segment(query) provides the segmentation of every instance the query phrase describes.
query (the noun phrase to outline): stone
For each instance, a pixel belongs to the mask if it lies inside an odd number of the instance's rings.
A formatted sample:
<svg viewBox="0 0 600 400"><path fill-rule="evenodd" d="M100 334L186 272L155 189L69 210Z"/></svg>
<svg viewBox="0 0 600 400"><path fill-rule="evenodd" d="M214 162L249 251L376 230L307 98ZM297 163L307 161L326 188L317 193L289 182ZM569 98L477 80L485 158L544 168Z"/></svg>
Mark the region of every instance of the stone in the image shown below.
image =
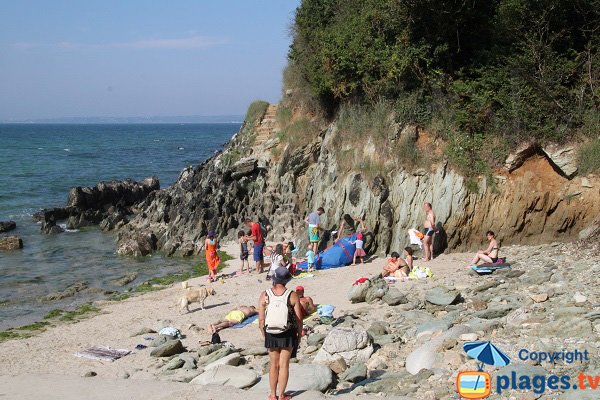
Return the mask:
<svg viewBox="0 0 600 400"><path fill-rule="evenodd" d="M319 347L312 345L308 345L310 346L305 347L303 351L306 354L311 354L318 350L319 348Z"/></svg>
<svg viewBox="0 0 600 400"><path fill-rule="evenodd" d="M474 315L479 318L486 319L492 319L501 318L509 314L515 307L511 305L500 305L502 306L489 307L488 309L477 312Z"/></svg>
<svg viewBox="0 0 600 400"><path fill-rule="evenodd" d="M150 355L154 357L166 357L171 356L177 354L183 353L185 350L180 340L171 340L157 347L151 351Z"/></svg>
<svg viewBox="0 0 600 400"><path fill-rule="evenodd" d="M201 357L206 356L222 348L224 346L217 344L209 344L211 345L200 347L197 351L198 356Z"/></svg>
<svg viewBox="0 0 600 400"><path fill-rule="evenodd" d="M387 323L379 321L372 323L370 327L367 330L367 332L371 337L380 336L384 335L388 333L388 328Z"/></svg>
<svg viewBox="0 0 600 400"><path fill-rule="evenodd" d="M331 369L325 365L315 364L290 364L289 380L286 391L291 392L301 392L315 390L323 393L332 384L333 376ZM249 390L254 391L265 392L269 390L269 374L263 375L259 383Z"/></svg>
<svg viewBox="0 0 600 400"><path fill-rule="evenodd" d="M426 335L430 335L438 332L442 332L448 330L452 324L450 322L444 319L440 319L438 320L431 320L423 323L417 326L416 331L416 336L419 337Z"/></svg>
<svg viewBox="0 0 600 400"><path fill-rule="evenodd" d="M143 327L141 328L131 335L130 336L130 337L134 337L149 334L156 333L156 331L150 328L147 327Z"/></svg>
<svg viewBox="0 0 600 400"><path fill-rule="evenodd" d="M530 294L529 297L536 303L541 303L547 301L549 297L547 293L542 293L538 294Z"/></svg>
<svg viewBox="0 0 600 400"><path fill-rule="evenodd" d="M321 348L314 359L315 363L322 363L326 364L335 359L337 355L342 356L347 364L351 364L357 362L366 362L373 352L373 347L370 343L370 337L364 329L342 328L334 328L327 336Z"/></svg>
<svg viewBox="0 0 600 400"><path fill-rule="evenodd" d="M193 369L195 368L199 358L196 354L188 352L185 352L178 355L179 359L181 359L184 363L183 367L181 368L188 369Z"/></svg>
<svg viewBox="0 0 600 400"><path fill-rule="evenodd" d="M241 352L242 357L243 356L263 356L268 354L268 349L264 347L255 347L247 349L246 349Z"/></svg>
<svg viewBox="0 0 600 400"><path fill-rule="evenodd" d="M400 304L404 304L408 303L408 300L404 294L397 289L396 288L392 288L387 291L387 292L382 298L383 301L387 304L391 306L395 306Z"/></svg>
<svg viewBox="0 0 600 400"><path fill-rule="evenodd" d="M190 384L199 385L211 385L232 386L241 389L247 388L255 384L259 379L259 375L253 370L245 368L226 365L220 365L202 373L190 381ZM288 383L288 390L292 390L291 389Z"/></svg>
<svg viewBox="0 0 600 400"><path fill-rule="evenodd" d="M370 283L365 295L365 301L370 304L371 304L380 299L388 292L389 288L388 283L382 278L378 277L370 280Z"/></svg>
<svg viewBox="0 0 600 400"><path fill-rule="evenodd" d="M135 272L130 272L123 276L122 277L111 280L111 283L116 286L122 287L132 282L137 278L138 274Z"/></svg>
<svg viewBox="0 0 600 400"><path fill-rule="evenodd" d="M459 295L458 291L448 289L443 287L436 287L426 292L425 296L425 300L432 304L443 306L449 305L453 303L458 299Z"/></svg>
<svg viewBox="0 0 600 400"><path fill-rule="evenodd" d="M171 340L175 340L171 337L168 337L164 335L158 335L150 342L148 346L151 347L158 347L164 344L168 341Z"/></svg>
<svg viewBox="0 0 600 400"><path fill-rule="evenodd" d="M479 336L475 333L468 333L460 335L460 340L463 341L469 342L478 340Z"/></svg>
<svg viewBox="0 0 600 400"><path fill-rule="evenodd" d="M221 348L205 356L199 358L198 363L200 365L204 366L212 363L220 359L229 355L234 352L234 350L228 347L221 347Z"/></svg>
<svg viewBox="0 0 600 400"><path fill-rule="evenodd" d="M210 363L205 365L204 370L206 371L210 369L214 368L220 365L226 365L235 366L239 365L240 359L240 353L236 352L228 355Z"/></svg>
<svg viewBox="0 0 600 400"><path fill-rule="evenodd" d="M530 142L521 144L514 152L508 155L505 162L505 168L510 172L514 171L522 165L527 159L535 154L539 149L539 147L536 143Z"/></svg>
<svg viewBox="0 0 600 400"><path fill-rule="evenodd" d="M553 144L544 147L543 151L551 162L562 172L562 174L568 178L572 178L576 174L578 169L577 165L578 163L577 152L573 146L564 146Z"/></svg>
<svg viewBox="0 0 600 400"><path fill-rule="evenodd" d="M2 233L10 231L16 229L16 222L14 221L0 221L0 233Z"/></svg>
<svg viewBox="0 0 600 400"><path fill-rule="evenodd" d="M355 383L364 380L367 376L367 366L363 363L355 363L343 373L339 377L340 381L346 381Z"/></svg>
<svg viewBox="0 0 600 400"><path fill-rule="evenodd" d="M307 344L313 346L317 346L323 343L327 335L318 333L313 333L308 336L307 340Z"/></svg>
<svg viewBox="0 0 600 400"><path fill-rule="evenodd" d="M585 177L582 177L581 180L581 186L585 188L593 188L593 185L591 184L589 179Z"/></svg>
<svg viewBox="0 0 600 400"><path fill-rule="evenodd" d="M182 367L185 363L186 362L178 357L176 357L172 359L165 365L165 370L174 370Z"/></svg>
<svg viewBox="0 0 600 400"><path fill-rule="evenodd" d="M78 293L88 289L88 283L84 281L78 281L71 285L61 292L57 292L51 293L41 298L42 301L50 301L61 300L66 298L75 296Z"/></svg>
<svg viewBox="0 0 600 400"><path fill-rule="evenodd" d="M18 250L23 248L23 242L21 238L17 236L7 236L5 237L0 237L0 251L11 251Z"/></svg>
<svg viewBox="0 0 600 400"><path fill-rule="evenodd" d="M337 375L341 374L343 372L347 369L347 365L343 357L339 355L336 355L333 359L328 362L327 366Z"/></svg>
<svg viewBox="0 0 600 400"><path fill-rule="evenodd" d="M587 297L583 295L579 292L576 292L573 296L573 301L574 299L575 303L584 303L587 301Z"/></svg>

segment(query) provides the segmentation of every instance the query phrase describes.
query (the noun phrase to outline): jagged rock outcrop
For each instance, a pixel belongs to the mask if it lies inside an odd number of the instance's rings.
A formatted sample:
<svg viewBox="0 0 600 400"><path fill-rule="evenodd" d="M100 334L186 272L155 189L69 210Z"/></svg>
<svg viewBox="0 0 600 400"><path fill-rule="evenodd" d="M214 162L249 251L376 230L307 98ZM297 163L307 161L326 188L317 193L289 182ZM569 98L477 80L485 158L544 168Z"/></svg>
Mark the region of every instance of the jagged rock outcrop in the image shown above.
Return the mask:
<svg viewBox="0 0 600 400"><path fill-rule="evenodd" d="M21 249L23 248L23 242L21 238L17 236L7 236L5 237L0 237L0 251L9 251Z"/></svg>
<svg viewBox="0 0 600 400"><path fill-rule="evenodd" d="M16 229L16 222L14 221L0 221L0 233L7 232Z"/></svg>
<svg viewBox="0 0 600 400"><path fill-rule="evenodd" d="M66 225L67 229L76 229L87 226L100 224L101 229L106 231L121 227L128 222L128 217L139 203L145 200L148 195L154 191L160 189L158 177L149 177L140 182L131 180L100 182L94 187L72 187L68 195L67 206L42 210L34 215L34 219L42 222L41 231L46 234L59 233L65 230L57 225L57 221L67 220Z"/></svg>
<svg viewBox="0 0 600 400"><path fill-rule="evenodd" d="M468 190L464 177L443 162L426 169L408 170L390 164L386 177L366 171L343 170L340 162L343 152L334 145L337 129L335 121L308 144L293 148L283 140L273 146L276 129L272 129L272 135L255 136L256 127L246 123L223 151L195 168L186 168L172 187L154 192L146 199L139 214L119 232L119 253L128 255L138 239L143 242L154 234L157 248L167 254L188 255L199 253L203 236L212 228L221 236L234 237L237 230L244 229L243 220L246 216L259 219L262 224L273 227L270 240L280 240L282 236L305 240L303 219L308 212L322 205L326 211L321 220L328 230L336 230L343 214L363 217L367 226L367 250L385 254L408 245L407 229L421 226L424 219L422 204L431 201L438 218L438 233L434 242L438 252L446 248L462 249L480 246L488 229L494 230L503 243L536 243L573 238L594 219L600 206L598 178L591 177L591 187L582 186L579 178L571 178L572 171L547 148L525 147L518 155L507 161L507 170L498 171L491 181L483 177L478 181L477 191ZM415 127L400 128L398 136L419 137Z"/></svg>

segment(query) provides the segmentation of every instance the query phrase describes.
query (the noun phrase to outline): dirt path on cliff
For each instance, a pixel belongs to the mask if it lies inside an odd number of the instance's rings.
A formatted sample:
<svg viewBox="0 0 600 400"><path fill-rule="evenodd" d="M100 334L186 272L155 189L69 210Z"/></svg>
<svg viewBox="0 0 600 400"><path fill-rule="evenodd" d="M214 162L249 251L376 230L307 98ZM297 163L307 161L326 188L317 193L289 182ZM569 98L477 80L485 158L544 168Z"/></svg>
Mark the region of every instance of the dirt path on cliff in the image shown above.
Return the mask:
<svg viewBox="0 0 600 400"><path fill-rule="evenodd" d="M119 388L126 392L137 392L141 386L146 389L139 393L152 392L152 384L174 394L182 393L172 398L187 398L202 391L201 387L165 382L163 386L153 383L147 386L130 382L134 380L156 380L164 364L162 360L150 356L151 348L135 351L136 345L150 343L143 338L157 334L133 335L143 328L159 329L163 324L177 327L186 337L181 341L189 350L199 348L198 341L211 339L206 329L208 324L221 318L230 310L240 305L256 304L261 291L270 286L263 275L252 274L229 279L213 284L217 295L206 300L207 310L199 310L197 304L192 304L190 313L179 315L177 303L182 292L181 285L176 284L166 289L137 296L121 302L100 301L102 314L80 322L51 327L39 335L26 339L12 340L0 344L0 358L1 392L11 398L22 389L24 393L51 387L66 395L72 387L74 391L81 385L78 378L88 371L94 371L99 376L85 380L85 385L98 385L98 390L106 391L106 396L85 398L120 398L108 395ZM315 303L336 305L336 315L361 307L365 307L365 303L351 305L346 296L349 288L356 279L379 273L384 263L384 259L376 258L372 262L362 265L316 272L314 278L294 279L288 286L304 285L307 295L313 297ZM397 283L393 285L409 296L441 284L459 289L473 285L479 278L469 275L464 267L472 254L441 255L427 265L437 274L434 278L426 281ZM241 329L228 329L221 332L221 338L243 348L262 346L263 342L255 324ZM109 346L113 348L133 350L131 354L114 362L106 362L77 358L72 354L93 346ZM223 268L224 275L238 270L237 244L226 245L224 250L237 257ZM193 287L206 284L205 278L196 278L189 282ZM26 381L16 376L27 376L35 387L20 387ZM64 376L55 381L43 376L56 374ZM203 329L199 331L190 328L193 324ZM164 398L157 394L147 399ZM131 376L126 382L122 376ZM106 383L116 379L114 385Z"/></svg>

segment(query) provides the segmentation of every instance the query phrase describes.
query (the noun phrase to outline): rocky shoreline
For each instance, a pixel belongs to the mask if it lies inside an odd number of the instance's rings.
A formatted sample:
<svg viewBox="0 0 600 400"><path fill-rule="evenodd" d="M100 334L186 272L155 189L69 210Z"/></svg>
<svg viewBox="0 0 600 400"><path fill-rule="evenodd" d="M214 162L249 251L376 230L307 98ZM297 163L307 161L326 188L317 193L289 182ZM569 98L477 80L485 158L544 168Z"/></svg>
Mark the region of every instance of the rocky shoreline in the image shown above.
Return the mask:
<svg viewBox="0 0 600 400"><path fill-rule="evenodd" d="M470 255L457 253L440 256L428 265L435 272L432 279L389 284L376 277L385 260L377 259L367 265L319 272L316 278L299 280L318 303L336 305L333 321L307 320L312 332L302 340L298 356L293 365L289 390L324 392L331 396L356 395L414 399L447 400L456 398L456 376L459 371L477 370L477 363L462 351L463 342L478 340L492 341L512 359L507 367L485 367L494 376L505 374L568 375L574 377L582 371L590 375L600 375L600 248L597 240L533 246L508 246L502 249L514 268L483 276L469 273L465 265ZM92 371L100 377L111 377L182 382L209 391L216 385L230 385L240 390L237 395L265 394L268 358L255 326L223 331L220 336L228 343L201 347L197 341L209 339L204 327L238 304L253 304L267 283L258 283L255 275L228 279L216 286L217 294L207 309L177 316L175 302L180 290L179 285L114 304L103 303L101 314L68 327L70 334L78 338L75 342L62 339L50 346L64 328L52 328L36 337L6 342L0 345L0 354L6 361L0 369L0 373L44 372L64 365L66 374L80 375ZM132 348L141 343L151 346L108 365L73 358L69 354L91 345L105 344L115 348ZM561 361L551 362L519 359L519 349L534 351L587 350L591 356L588 360L571 364ZM549 390L542 394L521 390L505 390L501 398L528 399L592 399L588 393ZM182 339L157 334L168 325L182 330ZM351 286L357 276L372 277L366 285ZM36 353L39 362L35 365L20 355ZM224 273L238 269L234 262ZM144 341L149 336L155 340Z"/></svg>

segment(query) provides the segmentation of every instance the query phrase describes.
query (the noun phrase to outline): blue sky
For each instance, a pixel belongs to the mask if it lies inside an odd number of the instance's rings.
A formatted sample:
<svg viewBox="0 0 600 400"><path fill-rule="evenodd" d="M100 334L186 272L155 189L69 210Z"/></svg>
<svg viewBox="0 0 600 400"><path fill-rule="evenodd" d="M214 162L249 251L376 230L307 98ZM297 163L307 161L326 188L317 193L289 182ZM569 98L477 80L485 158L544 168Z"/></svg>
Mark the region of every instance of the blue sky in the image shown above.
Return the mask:
<svg viewBox="0 0 600 400"><path fill-rule="evenodd" d="M275 103L281 97L281 75L290 41L289 28L299 0L133 1L19 1L0 2L0 120L101 116L120 117L135 116L212 115L243 114L251 101L261 98Z"/></svg>

